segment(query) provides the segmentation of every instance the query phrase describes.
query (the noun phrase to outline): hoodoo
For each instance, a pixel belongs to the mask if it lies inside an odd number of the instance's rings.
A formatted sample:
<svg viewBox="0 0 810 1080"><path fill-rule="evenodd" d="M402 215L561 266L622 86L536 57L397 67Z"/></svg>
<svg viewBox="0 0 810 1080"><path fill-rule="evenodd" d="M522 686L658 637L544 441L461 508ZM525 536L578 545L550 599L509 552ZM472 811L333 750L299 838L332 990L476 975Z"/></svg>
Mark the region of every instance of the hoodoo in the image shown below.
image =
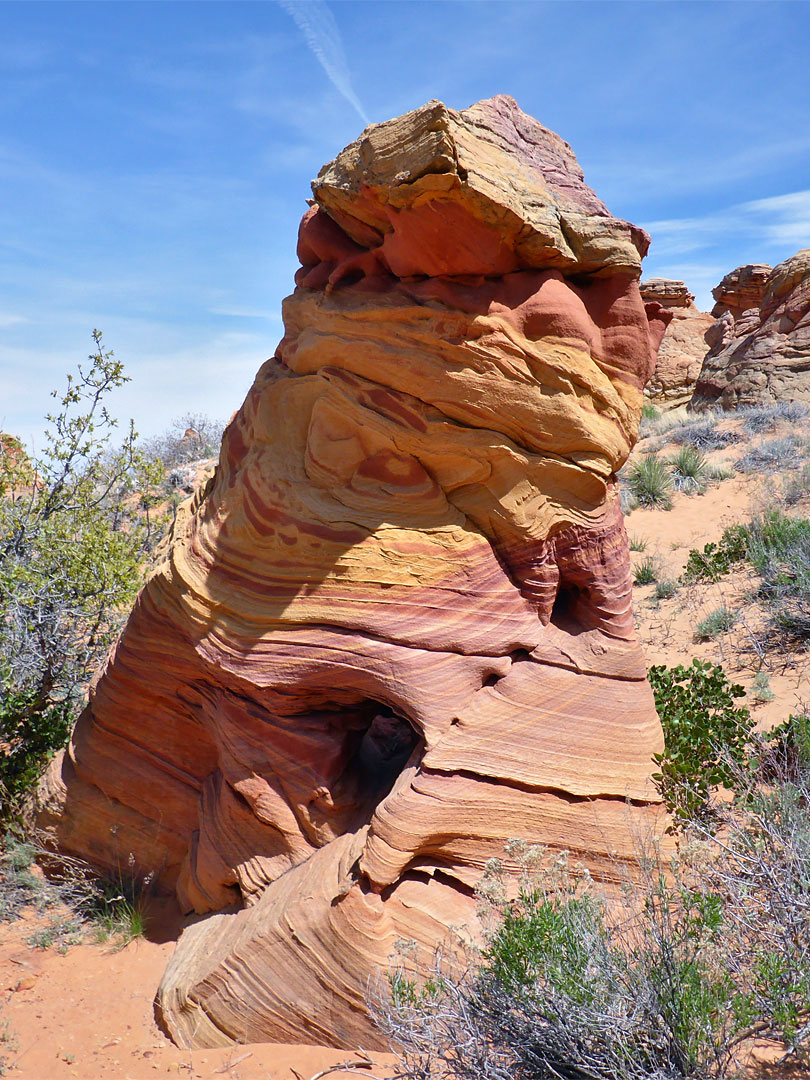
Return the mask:
<svg viewBox="0 0 810 1080"><path fill-rule="evenodd" d="M659 303L673 315L659 348L657 360L653 373L645 389L646 396L655 404L668 409L686 404L692 395L706 351L705 334L714 321L713 316L698 309L694 302L695 298L682 281L659 278L651 278L641 282L641 298L646 302Z"/></svg>
<svg viewBox="0 0 810 1080"><path fill-rule="evenodd" d="M738 268L727 275L713 291L716 304L712 312L716 320L705 334L709 350L705 357L690 405L696 412L717 406L725 409L797 401L810 404L810 249L804 249L772 269L763 263Z"/></svg>
<svg viewBox="0 0 810 1080"><path fill-rule="evenodd" d="M504 96L458 112L436 102L368 129L320 172L301 226L295 291L283 304L285 335L225 433L216 474L178 513L171 539L94 686L65 758L50 773L43 821L63 848L115 869L132 857L198 915L184 932L158 992L161 1017L176 1041L197 1047L258 1040L380 1046L363 1000L370 980L387 969L399 938L426 960L450 927L474 921L474 889L486 864L511 836L569 851L598 875L611 876L661 810L649 775L662 738L632 620L630 563L614 477L635 441L643 395L669 314L639 295L639 271L649 241L644 231L613 217L587 185L570 147Z"/></svg>

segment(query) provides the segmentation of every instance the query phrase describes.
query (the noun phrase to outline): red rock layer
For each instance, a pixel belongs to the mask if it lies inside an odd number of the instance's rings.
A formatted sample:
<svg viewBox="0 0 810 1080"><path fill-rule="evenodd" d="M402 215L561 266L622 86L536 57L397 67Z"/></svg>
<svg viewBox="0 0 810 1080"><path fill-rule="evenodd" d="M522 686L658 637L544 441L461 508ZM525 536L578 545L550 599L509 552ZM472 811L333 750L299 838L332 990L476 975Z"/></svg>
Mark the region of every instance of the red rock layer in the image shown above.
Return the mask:
<svg viewBox="0 0 810 1080"><path fill-rule="evenodd" d="M649 773L662 736L633 629L628 549L613 479L635 440L643 393L669 315L640 297L637 273L648 238L612 216L585 184L570 148L504 97L456 113L437 102L370 129L321 172L300 232L297 289L284 303L285 336L225 434L217 473L178 514L173 536L95 686L61 769L50 776L49 824L64 847L112 868L133 856L142 870L158 870L188 909L216 914L187 928L159 992L163 1020L177 1041L197 1046L252 1039L380 1044L363 1003L367 983L387 968L397 939L414 940L425 960L452 926L473 919L473 891L487 861L513 836L573 852L596 872L610 877L659 812Z"/></svg>
<svg viewBox="0 0 810 1080"><path fill-rule="evenodd" d="M714 321L713 316L698 310L694 303L695 296L689 292L684 282L653 277L642 282L640 287L642 298L645 302L659 303L672 314L672 320L667 328L660 346L654 371L645 389L645 395L657 405L667 408L674 408L687 403L691 397L706 352L705 333Z"/></svg>
<svg viewBox="0 0 810 1080"><path fill-rule="evenodd" d="M804 249L774 268L759 264L740 268L727 275L713 293L718 302L713 310L716 320L706 333L706 341L709 346L689 407L697 411L717 406L727 409L794 401L810 402L810 249Z"/></svg>

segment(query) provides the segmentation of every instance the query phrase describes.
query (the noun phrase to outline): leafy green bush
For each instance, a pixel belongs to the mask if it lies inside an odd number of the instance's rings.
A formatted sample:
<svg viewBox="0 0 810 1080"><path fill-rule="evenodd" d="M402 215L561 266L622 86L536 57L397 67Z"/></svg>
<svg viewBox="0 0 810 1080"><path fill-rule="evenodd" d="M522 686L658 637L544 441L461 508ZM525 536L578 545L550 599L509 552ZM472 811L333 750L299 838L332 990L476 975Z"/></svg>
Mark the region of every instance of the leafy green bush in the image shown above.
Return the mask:
<svg viewBox="0 0 810 1080"><path fill-rule="evenodd" d="M735 706L735 699L743 697L745 692L742 686L730 683L721 667L694 659L689 667L681 665L671 668L661 665L650 667L648 674L665 737L665 752L654 757L660 771L654 774L654 779L671 813L681 822L705 817L710 811L710 796L712 789L720 785L733 785L738 770L748 764L748 749L754 724L747 709Z"/></svg>
<svg viewBox="0 0 810 1080"><path fill-rule="evenodd" d="M161 473L137 451L133 427L118 450L111 445L115 423L106 409L107 394L128 381L112 353L103 349L101 332L93 331L95 350L88 366L69 378L57 412L48 416L45 452L30 459L18 453L0 454L0 736L0 816L9 813L12 799L30 785L49 753L64 743L70 723L82 703L86 682L116 634L127 606L132 602L140 584L142 566L162 534L163 521L155 518L153 490Z"/></svg>
<svg viewBox="0 0 810 1080"><path fill-rule="evenodd" d="M694 549L690 551L682 577L686 581L716 581L738 563L747 558L750 533L748 527L743 525L736 525L725 528L720 541L707 543L701 551Z"/></svg>
<svg viewBox="0 0 810 1080"><path fill-rule="evenodd" d="M631 551L642 552L646 550L646 539L637 535L629 536L629 547Z"/></svg>
<svg viewBox="0 0 810 1080"><path fill-rule="evenodd" d="M0 689L0 737L3 747L0 757L0 807L5 802L11 805L33 786L53 752L66 744L74 718L70 703L65 700L44 708L38 706L35 689L29 688L17 692L8 683Z"/></svg>
<svg viewBox="0 0 810 1080"><path fill-rule="evenodd" d="M665 462L652 453L643 457L632 466L628 475L628 486L638 505L669 509L671 506L670 493L672 489L672 480Z"/></svg>

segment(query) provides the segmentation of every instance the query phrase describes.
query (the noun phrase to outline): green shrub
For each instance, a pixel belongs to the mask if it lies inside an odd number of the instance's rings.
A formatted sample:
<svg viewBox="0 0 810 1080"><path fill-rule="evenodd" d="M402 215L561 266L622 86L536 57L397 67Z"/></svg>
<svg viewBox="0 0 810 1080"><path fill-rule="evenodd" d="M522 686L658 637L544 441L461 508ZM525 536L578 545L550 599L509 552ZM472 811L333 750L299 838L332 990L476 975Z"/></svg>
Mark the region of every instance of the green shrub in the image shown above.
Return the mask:
<svg viewBox="0 0 810 1080"><path fill-rule="evenodd" d="M729 609L725 605L721 605L696 624L696 637L698 641L713 640L733 626L737 618L737 614Z"/></svg>
<svg viewBox="0 0 810 1080"><path fill-rule="evenodd" d="M12 807L22 795L32 788L52 754L66 744L74 719L70 701L63 701L43 709L38 706L35 689L29 688L17 692L8 683L0 687L0 739L4 748L0 756L0 806Z"/></svg>
<svg viewBox="0 0 810 1080"><path fill-rule="evenodd" d="M61 407L49 417L44 451L32 459L14 453L0 455L0 734L5 752L0 754L0 816L9 815L13 800L31 784L50 753L65 742L70 723L81 707L87 681L117 633L124 614L140 587L142 566L160 538L165 522L154 515L159 470L138 452L132 427L118 450L111 444L115 424L106 407L107 395L128 380L112 353L103 349L101 332L92 332L96 350L90 357L91 365L68 377L66 392L56 396Z"/></svg>
<svg viewBox="0 0 810 1080"><path fill-rule="evenodd" d="M678 588L677 581L669 579L657 582L654 594L657 600L668 599L675 595Z"/></svg>
<svg viewBox="0 0 810 1080"><path fill-rule="evenodd" d="M741 685L730 684L721 667L694 659L689 668L682 665L671 668L661 665L651 667L648 674L665 737L665 752L654 757L660 769L653 777L670 811L680 822L704 817L711 812L710 797L712 789L720 785L733 785L737 771L748 763L748 747L754 723L747 709L735 706L734 701L746 693Z"/></svg>
<svg viewBox="0 0 810 1080"><path fill-rule="evenodd" d="M640 585L652 584L657 580L658 570L657 563L654 558L648 557L639 562L634 569L633 574L633 579L635 584Z"/></svg>
<svg viewBox="0 0 810 1080"><path fill-rule="evenodd" d="M670 493L672 489L672 481L664 461L652 453L643 457L631 467L628 476L629 489L639 505L667 509L671 507Z"/></svg>
<svg viewBox="0 0 810 1080"><path fill-rule="evenodd" d="M694 549L690 551L682 577L684 581L716 581L738 563L747 557L750 532L747 526L737 525L725 528L720 541L707 543L701 551Z"/></svg>
<svg viewBox="0 0 810 1080"><path fill-rule="evenodd" d="M770 686L770 679L767 671L761 670L755 674L749 696L757 703L765 703L772 700L775 696Z"/></svg>
<svg viewBox="0 0 810 1080"><path fill-rule="evenodd" d="M629 547L631 551L640 552L644 552L646 549L646 539L637 535L629 536Z"/></svg>
<svg viewBox="0 0 810 1080"><path fill-rule="evenodd" d="M704 455L693 446L686 444L669 461L674 486L676 490L691 493L703 492L710 477L709 467Z"/></svg>
<svg viewBox="0 0 810 1080"><path fill-rule="evenodd" d="M795 1028L780 1022L800 1014L808 999L803 985L786 992L762 962L758 971L735 963L737 942L745 940L746 926L726 919L721 890L707 887L712 875L688 863L664 865L654 852L645 852L620 895L605 901L583 877L555 866L524 878L516 900L493 904L495 919L482 954L439 958L428 981L421 984L400 971L388 982L397 991L372 1003L377 1021L398 1049L403 1080L704 1080L725 1077L738 1066L739 1043L752 1031L790 1040ZM717 884L744 889L751 885L741 860L736 879ZM789 951L787 969L793 976L796 956ZM487 881L483 895L496 894ZM780 929L773 918L769 929Z"/></svg>
<svg viewBox="0 0 810 1080"><path fill-rule="evenodd" d="M759 593L769 610L773 629L780 636L792 641L804 642L810 635L810 519L788 516L778 510L767 513L751 523L748 556L762 580Z"/></svg>

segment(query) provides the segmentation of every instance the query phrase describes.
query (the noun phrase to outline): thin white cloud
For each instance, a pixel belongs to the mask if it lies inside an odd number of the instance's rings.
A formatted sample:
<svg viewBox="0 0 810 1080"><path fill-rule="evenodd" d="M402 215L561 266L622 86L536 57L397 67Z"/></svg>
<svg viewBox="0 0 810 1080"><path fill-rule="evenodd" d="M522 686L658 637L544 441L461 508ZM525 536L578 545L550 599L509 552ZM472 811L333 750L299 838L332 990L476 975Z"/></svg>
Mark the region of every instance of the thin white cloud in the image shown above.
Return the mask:
<svg viewBox="0 0 810 1080"><path fill-rule="evenodd" d="M309 48L321 65L333 86L354 108L365 124L370 122L352 86L351 76L338 26L325 0L278 0L279 4L293 19L303 34Z"/></svg>
<svg viewBox="0 0 810 1080"><path fill-rule="evenodd" d="M689 254L710 248L731 237L749 240L763 249L784 248L798 248L810 246L810 189L799 191L738 204L709 214L686 218L660 220L644 224L653 239L653 251L657 257Z"/></svg>
<svg viewBox="0 0 810 1080"><path fill-rule="evenodd" d="M29 320L22 316L5 312L0 312L0 328L7 328L28 322Z"/></svg>

